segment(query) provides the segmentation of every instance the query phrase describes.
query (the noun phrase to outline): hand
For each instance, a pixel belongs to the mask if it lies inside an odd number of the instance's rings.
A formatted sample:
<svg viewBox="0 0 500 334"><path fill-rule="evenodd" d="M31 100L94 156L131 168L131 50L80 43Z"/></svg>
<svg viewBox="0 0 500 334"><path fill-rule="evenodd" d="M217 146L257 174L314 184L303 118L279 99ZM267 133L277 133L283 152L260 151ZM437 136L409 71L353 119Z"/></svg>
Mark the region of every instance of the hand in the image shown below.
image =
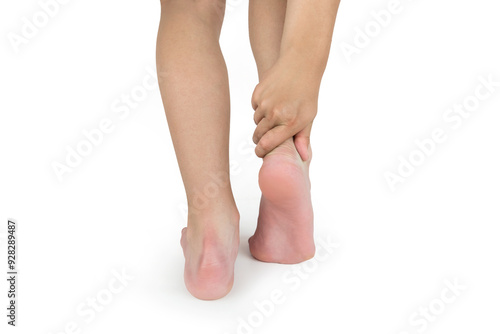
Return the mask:
<svg viewBox="0 0 500 334"><path fill-rule="evenodd" d="M257 156L262 158L289 138L293 137L301 158L305 161L309 159L308 152L312 123L317 113L317 102L321 78L307 67L307 61L292 57L281 57L277 62L264 76L260 83L256 86L252 98L252 106L255 111L254 120L257 126L252 139L257 145L255 151Z"/></svg>

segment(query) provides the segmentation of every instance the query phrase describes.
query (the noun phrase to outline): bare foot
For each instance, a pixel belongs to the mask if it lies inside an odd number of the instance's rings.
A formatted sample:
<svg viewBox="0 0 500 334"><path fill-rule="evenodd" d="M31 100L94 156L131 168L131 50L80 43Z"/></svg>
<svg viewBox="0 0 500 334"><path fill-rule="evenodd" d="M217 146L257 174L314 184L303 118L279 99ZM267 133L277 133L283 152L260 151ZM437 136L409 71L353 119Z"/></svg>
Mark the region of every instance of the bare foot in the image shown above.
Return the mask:
<svg viewBox="0 0 500 334"><path fill-rule="evenodd" d="M259 183L262 193L257 229L255 233L249 240L250 251L253 256L260 261L287 264L295 264L312 258L315 253L315 248L313 236L313 212L310 193L310 181L308 176L310 159L305 162L301 159L294 144L293 139L289 139L264 157L262 166L259 175Z"/></svg>
<svg viewBox="0 0 500 334"><path fill-rule="evenodd" d="M239 245L239 215L236 209L232 209L230 214L215 214L206 212L188 216L188 227L182 230L181 243L185 258L184 278L187 289L194 297L205 300L212 300L221 298L228 294L233 285L234 275L234 267Z"/></svg>

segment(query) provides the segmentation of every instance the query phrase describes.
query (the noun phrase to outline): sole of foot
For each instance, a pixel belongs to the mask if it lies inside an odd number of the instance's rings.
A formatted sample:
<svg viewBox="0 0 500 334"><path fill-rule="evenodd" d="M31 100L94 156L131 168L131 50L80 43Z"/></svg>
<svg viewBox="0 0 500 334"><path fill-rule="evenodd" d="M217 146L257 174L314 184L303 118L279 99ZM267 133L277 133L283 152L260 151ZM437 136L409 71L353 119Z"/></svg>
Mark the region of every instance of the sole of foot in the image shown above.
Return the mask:
<svg viewBox="0 0 500 334"><path fill-rule="evenodd" d="M311 259L315 253L315 249L313 233L313 211L310 190L309 169L310 159L303 162L296 148L292 138L281 145L264 157L262 166L259 175L259 185L262 192L257 228L254 235L249 239L250 251L254 258L264 262L288 264L295 264Z"/></svg>

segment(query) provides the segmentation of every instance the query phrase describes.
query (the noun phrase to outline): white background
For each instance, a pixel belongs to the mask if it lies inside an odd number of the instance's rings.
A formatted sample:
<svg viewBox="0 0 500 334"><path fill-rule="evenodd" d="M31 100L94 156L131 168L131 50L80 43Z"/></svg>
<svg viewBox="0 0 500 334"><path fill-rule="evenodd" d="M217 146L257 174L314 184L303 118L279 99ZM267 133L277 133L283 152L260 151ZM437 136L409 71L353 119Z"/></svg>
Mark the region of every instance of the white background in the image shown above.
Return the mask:
<svg viewBox="0 0 500 334"><path fill-rule="evenodd" d="M260 164L249 141L254 128L250 98L258 79L248 40L247 1L229 1L221 42L229 71L232 97L231 159L234 167L233 188L241 215L241 244L234 288L226 298L212 302L199 301L188 294L182 280L183 258L179 243L180 231L185 224L185 197L157 87L122 120L111 106L124 94L131 94L155 66L155 47L160 8L158 0L70 1L16 53L6 34L21 32L23 16L29 19L41 9L36 0L1 1L0 204L2 268L6 269L5 233L7 218L17 218L19 245L18 327L14 330L5 324L6 280L1 279L2 333L63 333L66 325L75 322L81 333L238 333L239 317L257 325L239 333L499 333L500 304L500 225L500 155L500 88L454 130L442 117L446 110L474 93L481 75L500 81L499 6L498 1L401 0L401 11L348 62L341 49L342 43L353 44L356 32L374 20L370 12L385 9L390 1L374 0L343 1L339 12L330 60L321 88L320 107L313 131L314 160L311 169L317 241L329 237L339 243L332 254L297 267L311 272L301 278L290 271L296 267L261 263L250 257L246 241L255 228L259 196L257 174ZM434 128L443 128L448 138L392 192L383 173L397 171L399 156L408 157L417 147L414 141L429 138ZM82 131L94 129L108 117L115 126L82 162L59 181L51 165L55 162L64 163L68 146L74 148L85 138ZM105 291L115 271L125 270L133 279L88 323L77 311L78 306ZM421 308L436 307L447 280L456 280L467 288L422 330L408 319ZM253 302L262 302L276 289L282 291L285 300L266 316L261 316ZM295 278L293 285L282 276Z"/></svg>

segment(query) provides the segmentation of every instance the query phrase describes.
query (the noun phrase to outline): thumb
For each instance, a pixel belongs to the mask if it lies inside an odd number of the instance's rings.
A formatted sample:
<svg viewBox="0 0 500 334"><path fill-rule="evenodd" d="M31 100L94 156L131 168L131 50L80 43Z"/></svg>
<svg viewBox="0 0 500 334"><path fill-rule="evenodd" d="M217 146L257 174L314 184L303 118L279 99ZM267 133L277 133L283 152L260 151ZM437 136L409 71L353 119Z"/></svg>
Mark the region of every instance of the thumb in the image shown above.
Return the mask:
<svg viewBox="0 0 500 334"><path fill-rule="evenodd" d="M301 157L302 160L305 161L309 160L311 158L310 143L310 136L312 127L312 123L308 124L303 130L299 131L294 137L294 143L298 152Z"/></svg>

